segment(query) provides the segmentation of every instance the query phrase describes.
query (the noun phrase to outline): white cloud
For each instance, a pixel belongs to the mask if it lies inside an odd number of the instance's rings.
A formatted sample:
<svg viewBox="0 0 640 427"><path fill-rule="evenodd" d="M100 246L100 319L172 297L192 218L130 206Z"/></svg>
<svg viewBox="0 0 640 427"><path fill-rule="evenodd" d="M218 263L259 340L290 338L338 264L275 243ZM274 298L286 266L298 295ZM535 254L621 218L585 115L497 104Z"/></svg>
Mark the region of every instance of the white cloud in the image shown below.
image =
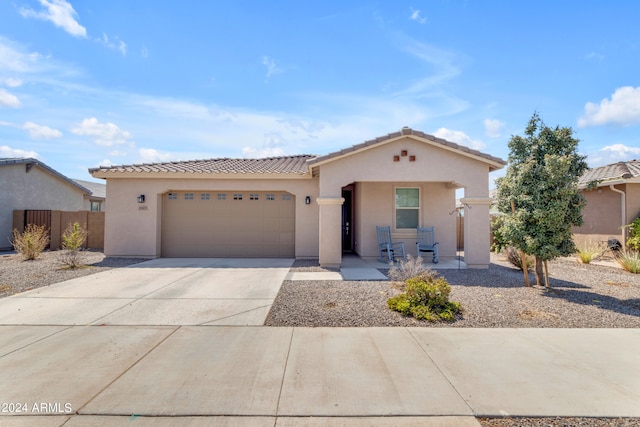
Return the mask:
<svg viewBox="0 0 640 427"><path fill-rule="evenodd" d="M7 146L0 146L0 157L11 158L36 158L40 156L34 151L27 151L19 149L13 149Z"/></svg>
<svg viewBox="0 0 640 427"><path fill-rule="evenodd" d="M21 86L23 82L22 81L21 79L15 78L6 78L4 81L4 82L8 87L12 87L12 88Z"/></svg>
<svg viewBox="0 0 640 427"><path fill-rule="evenodd" d="M630 86L627 86L616 89L610 99L605 98L598 104L590 102L585 105L585 110L584 114L578 121L578 127L584 127L611 124L626 126L640 124L640 87L635 88Z"/></svg>
<svg viewBox="0 0 640 427"><path fill-rule="evenodd" d="M272 76L283 72L283 70L276 65L275 60L267 56L263 56L262 60L262 64L266 66L267 70L266 79L268 79Z"/></svg>
<svg viewBox="0 0 640 427"><path fill-rule="evenodd" d="M28 8L22 7L19 12L24 18L34 18L51 22L56 26L62 29L72 35L78 37L86 37L86 30L76 19L77 14L70 3L64 0L38 0L45 10L38 11Z"/></svg>
<svg viewBox="0 0 640 427"><path fill-rule="evenodd" d="M161 152L157 150L150 148L139 148L138 152L141 163L153 163L175 161L180 160L177 153L165 152Z"/></svg>
<svg viewBox="0 0 640 427"><path fill-rule="evenodd" d="M143 59L147 59L149 55L148 47L144 46L141 49L141 56Z"/></svg>
<svg viewBox="0 0 640 427"><path fill-rule="evenodd" d="M92 137L97 145L109 147L126 143L131 137L130 133L121 129L116 125L112 123L99 123L96 118L89 118L83 120L83 121L71 129L71 133L82 136L88 136Z"/></svg>
<svg viewBox="0 0 640 427"><path fill-rule="evenodd" d="M485 129L485 133L488 137L493 138L497 138L501 136L501 132L505 125L505 123L499 120L495 119L485 119L484 122Z"/></svg>
<svg viewBox="0 0 640 427"><path fill-rule="evenodd" d="M621 161L628 161L635 158L640 158L640 148L636 147L630 147L620 143L606 146L596 152L588 154L588 162L590 167L596 167L614 163Z"/></svg>
<svg viewBox="0 0 640 427"><path fill-rule="evenodd" d="M48 139L59 138L63 136L62 132L56 129L51 128L47 126L41 125L31 122L26 122L20 127L27 131L32 139Z"/></svg>
<svg viewBox="0 0 640 427"><path fill-rule="evenodd" d="M5 106L9 107L16 108L20 107L21 104L17 96L14 95L8 92L4 89L0 89L0 106Z"/></svg>
<svg viewBox="0 0 640 427"><path fill-rule="evenodd" d="M478 150L484 149L486 146L482 141L473 139L463 132L461 131L452 130L445 128L440 128L432 134L435 136L463 146Z"/></svg>
<svg viewBox="0 0 640 427"><path fill-rule="evenodd" d="M266 147L258 148L247 146L242 148L243 157L248 158L255 158L278 157L286 155L283 149L278 147Z"/></svg>
<svg viewBox="0 0 640 427"><path fill-rule="evenodd" d="M425 16L421 16L421 11L419 10L413 10L412 8L412 13L410 17L410 19L417 22L421 24L425 24L427 21L427 17Z"/></svg>
<svg viewBox="0 0 640 427"><path fill-rule="evenodd" d="M98 167L108 167L113 166L113 164L109 159L105 159L100 162L99 161Z"/></svg>
<svg viewBox="0 0 640 427"><path fill-rule="evenodd" d="M106 33L103 33L101 38L94 39L98 42L102 44L106 47L113 50L118 50L124 56L126 56L127 50L127 46L125 42L116 36L113 41L108 37Z"/></svg>

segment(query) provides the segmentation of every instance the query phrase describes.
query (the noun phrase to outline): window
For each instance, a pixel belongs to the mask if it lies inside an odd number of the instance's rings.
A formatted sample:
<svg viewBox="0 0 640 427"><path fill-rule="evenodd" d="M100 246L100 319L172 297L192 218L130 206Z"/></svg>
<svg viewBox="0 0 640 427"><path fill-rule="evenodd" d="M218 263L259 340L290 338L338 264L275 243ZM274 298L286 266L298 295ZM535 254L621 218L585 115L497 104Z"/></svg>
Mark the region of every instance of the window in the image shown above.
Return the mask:
<svg viewBox="0 0 640 427"><path fill-rule="evenodd" d="M218 193L217 196L217 200L226 200L226 193Z"/></svg>
<svg viewBox="0 0 640 427"><path fill-rule="evenodd" d="M99 212L101 207L101 202L99 201L90 200L90 208L92 212Z"/></svg>
<svg viewBox="0 0 640 427"><path fill-rule="evenodd" d="M210 194L208 193L201 193L200 195L200 199L203 200L210 200Z"/></svg>
<svg viewBox="0 0 640 427"><path fill-rule="evenodd" d="M284 201L288 201L292 200L292 196L293 195L286 193L282 195L282 200Z"/></svg>
<svg viewBox="0 0 640 427"><path fill-rule="evenodd" d="M275 194L271 193L267 193L266 196L266 200L273 201L275 200Z"/></svg>
<svg viewBox="0 0 640 427"><path fill-rule="evenodd" d="M187 200L194 200L194 193L185 193L184 195L184 199Z"/></svg>
<svg viewBox="0 0 640 427"><path fill-rule="evenodd" d="M235 200L242 200L243 198L243 197L242 193L234 193L233 198Z"/></svg>
<svg viewBox="0 0 640 427"><path fill-rule="evenodd" d="M168 200L177 200L178 196L177 193L168 193Z"/></svg>
<svg viewBox="0 0 640 427"><path fill-rule="evenodd" d="M259 200L259 194L255 193L250 193L250 200Z"/></svg>
<svg viewBox="0 0 640 427"><path fill-rule="evenodd" d="M420 195L419 188L396 188L395 197L396 229L414 229L418 227L419 223L420 199Z"/></svg>

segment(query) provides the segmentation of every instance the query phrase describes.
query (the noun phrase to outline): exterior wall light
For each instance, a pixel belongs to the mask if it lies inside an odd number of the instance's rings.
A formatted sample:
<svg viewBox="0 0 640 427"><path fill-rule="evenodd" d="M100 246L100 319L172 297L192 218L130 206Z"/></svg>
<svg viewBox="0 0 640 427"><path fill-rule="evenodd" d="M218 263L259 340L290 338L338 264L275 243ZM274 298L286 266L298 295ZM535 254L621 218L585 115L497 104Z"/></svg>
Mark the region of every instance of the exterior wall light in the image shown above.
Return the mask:
<svg viewBox="0 0 640 427"><path fill-rule="evenodd" d="M305 199L305 204L309 205L311 203L311 199L310 196L306 196Z"/></svg>
<svg viewBox="0 0 640 427"><path fill-rule="evenodd" d="M144 203L145 201L145 196L146 195L142 194L137 197L137 202L140 203Z"/></svg>

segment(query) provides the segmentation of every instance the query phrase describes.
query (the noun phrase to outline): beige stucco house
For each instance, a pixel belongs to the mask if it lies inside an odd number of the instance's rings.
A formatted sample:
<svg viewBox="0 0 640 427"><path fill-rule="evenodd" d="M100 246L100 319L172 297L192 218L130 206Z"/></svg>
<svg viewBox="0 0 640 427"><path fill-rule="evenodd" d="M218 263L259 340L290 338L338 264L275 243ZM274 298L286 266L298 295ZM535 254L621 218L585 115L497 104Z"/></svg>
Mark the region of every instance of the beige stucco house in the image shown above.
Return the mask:
<svg viewBox="0 0 640 427"><path fill-rule="evenodd" d="M94 195L92 191L78 182L68 178L37 159L29 158L0 158L0 249L10 249L13 225L13 210L54 210L69 211L90 210L92 203L104 204L104 196Z"/></svg>
<svg viewBox="0 0 640 427"><path fill-rule="evenodd" d="M109 202L105 227L105 253L110 256L167 257L278 257L319 258L321 266L340 266L343 252L353 252L366 259L379 256L375 225L391 225L394 240L404 241L408 252L415 254L416 226L434 226L440 246L440 258L456 257L456 215L449 214L456 209L456 189L464 188L465 261L468 266L483 268L489 265L489 173L504 166L503 160L409 128L322 156L301 155L261 159L218 159L103 167L89 170L93 177L106 179Z"/></svg>
<svg viewBox="0 0 640 427"><path fill-rule="evenodd" d="M640 161L635 160L620 162L588 170L580 179L579 187L588 202L582 212L584 222L582 226L574 228L574 236L577 243L583 243L589 240L593 243L604 242L613 237L617 239L624 244L628 236L628 229L623 230L623 226L629 224L640 215Z"/></svg>

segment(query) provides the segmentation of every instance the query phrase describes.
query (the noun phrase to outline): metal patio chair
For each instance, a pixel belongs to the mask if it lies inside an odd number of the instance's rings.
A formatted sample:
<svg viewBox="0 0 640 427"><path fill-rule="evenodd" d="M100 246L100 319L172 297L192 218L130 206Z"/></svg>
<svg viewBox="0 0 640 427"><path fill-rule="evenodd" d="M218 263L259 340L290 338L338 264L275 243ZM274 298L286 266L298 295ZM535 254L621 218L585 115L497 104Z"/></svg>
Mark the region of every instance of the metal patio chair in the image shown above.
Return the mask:
<svg viewBox="0 0 640 427"><path fill-rule="evenodd" d="M391 235L391 226L376 226L378 244L380 255L379 260L384 261L383 257L386 256L389 262L395 262L393 261L401 255L401 259L405 259L405 253L404 242L393 242Z"/></svg>
<svg viewBox="0 0 640 427"><path fill-rule="evenodd" d="M421 257L421 252L432 253L432 259L434 264L437 264L439 260L439 256L438 252L439 242L435 242L435 236L434 227L417 227L417 236L418 240L417 245L417 255Z"/></svg>

